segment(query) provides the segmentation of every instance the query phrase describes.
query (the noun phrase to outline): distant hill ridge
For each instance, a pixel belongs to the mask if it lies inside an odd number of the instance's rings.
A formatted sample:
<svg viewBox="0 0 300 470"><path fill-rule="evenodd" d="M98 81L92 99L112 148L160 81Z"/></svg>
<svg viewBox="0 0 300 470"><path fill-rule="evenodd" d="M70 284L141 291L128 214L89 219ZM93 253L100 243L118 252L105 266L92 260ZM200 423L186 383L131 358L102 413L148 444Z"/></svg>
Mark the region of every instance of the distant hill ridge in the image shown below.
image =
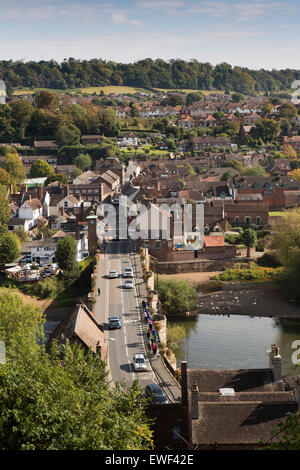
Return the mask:
<svg viewBox="0 0 300 470"><path fill-rule="evenodd" d="M149 89L153 88L174 89L216 90L249 94L257 92L278 91L291 89L292 81L300 79L300 71L290 69L269 71L264 69L254 70L242 67L233 67L225 62L214 66L208 63L202 63L195 60L185 61L180 59L165 61L161 59L146 59L128 64L102 60L103 59L81 60L70 58L60 63L53 60L36 62L32 61L25 63L21 61L0 61L0 79L4 80L9 92L18 87L64 89L114 85L122 85Z"/></svg>

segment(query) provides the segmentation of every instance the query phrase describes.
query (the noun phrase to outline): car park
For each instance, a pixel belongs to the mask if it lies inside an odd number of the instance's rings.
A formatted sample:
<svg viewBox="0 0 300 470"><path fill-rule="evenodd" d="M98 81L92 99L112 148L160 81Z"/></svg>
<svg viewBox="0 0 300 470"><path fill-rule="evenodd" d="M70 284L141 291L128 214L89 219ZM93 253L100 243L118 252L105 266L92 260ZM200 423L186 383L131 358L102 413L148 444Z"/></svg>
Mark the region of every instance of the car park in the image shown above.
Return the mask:
<svg viewBox="0 0 300 470"><path fill-rule="evenodd" d="M119 316L113 316L108 318L109 321L108 326L109 329L120 329L121 327L121 320Z"/></svg>
<svg viewBox="0 0 300 470"><path fill-rule="evenodd" d="M159 404L165 404L169 403L169 401L165 393L162 389L158 384L152 383L154 384L148 384L145 388L145 397L150 398L152 403Z"/></svg>
<svg viewBox="0 0 300 470"><path fill-rule="evenodd" d="M115 270L110 270L109 272L109 276L110 280L112 278L118 278L118 272Z"/></svg>
<svg viewBox="0 0 300 470"><path fill-rule="evenodd" d="M127 289L133 289L133 281L131 280L127 280L126 282L125 280L124 288Z"/></svg>
<svg viewBox="0 0 300 470"><path fill-rule="evenodd" d="M147 371L147 366L145 358L143 354L135 354L133 358L133 367L134 371L138 372L141 371Z"/></svg>
<svg viewBox="0 0 300 470"><path fill-rule="evenodd" d="M132 278L133 276L133 272L132 267L128 266L129 267L125 267L124 273L124 277L127 278Z"/></svg>

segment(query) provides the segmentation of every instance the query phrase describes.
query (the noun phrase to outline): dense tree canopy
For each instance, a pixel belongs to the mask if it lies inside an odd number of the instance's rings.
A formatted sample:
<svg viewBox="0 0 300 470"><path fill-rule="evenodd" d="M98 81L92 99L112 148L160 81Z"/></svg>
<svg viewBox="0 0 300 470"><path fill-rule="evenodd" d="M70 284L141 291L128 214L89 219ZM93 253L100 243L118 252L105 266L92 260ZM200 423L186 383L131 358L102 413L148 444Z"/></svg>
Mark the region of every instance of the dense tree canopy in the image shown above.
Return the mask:
<svg viewBox="0 0 300 470"><path fill-rule="evenodd" d="M41 311L32 304L25 304L17 294L3 293L0 299L0 338L6 345L6 363L0 366L0 450L135 450L150 449L152 445L152 436L142 404L141 390L136 381L130 388L119 384L114 388L110 387L106 379L105 364L101 361L99 356L92 353L85 354L80 346L67 344L60 350L55 346L50 354L46 353L40 341L43 337L43 319Z"/></svg>
<svg viewBox="0 0 300 470"><path fill-rule="evenodd" d="M206 90L216 89L227 91L234 91L241 94L265 91L278 91L290 88L293 81L300 78L300 71L288 69L282 70L253 70L243 67L233 67L225 62L214 66L208 63L201 63L196 60L186 61L179 59L172 59L167 62L161 59L154 60L149 58L133 63L124 64L99 59L85 60L77 60L70 58L59 64L55 60L23 63L19 61L0 61L0 77L5 81L9 91L17 87L28 87L62 89L93 86L124 85L146 88L158 88Z"/></svg>
<svg viewBox="0 0 300 470"><path fill-rule="evenodd" d="M41 159L39 159L33 163L30 170L30 176L34 178L39 177L48 177L54 174L54 170L52 166L50 165L45 161Z"/></svg>
<svg viewBox="0 0 300 470"><path fill-rule="evenodd" d="M8 263L11 263L17 259L20 255L20 242L18 236L13 233L8 231L0 235L0 265L4 265Z"/></svg>
<svg viewBox="0 0 300 470"><path fill-rule="evenodd" d="M167 280L160 277L156 285L156 289L158 289L159 295L160 300L163 313L173 315L179 314L193 309L196 306L198 297L195 288L191 286L188 282L184 281L172 280Z"/></svg>
<svg viewBox="0 0 300 470"><path fill-rule="evenodd" d="M76 255L77 251L76 242L73 237L69 235L61 239L57 242L56 249L56 260L60 268L64 271L71 272L75 269L76 263Z"/></svg>

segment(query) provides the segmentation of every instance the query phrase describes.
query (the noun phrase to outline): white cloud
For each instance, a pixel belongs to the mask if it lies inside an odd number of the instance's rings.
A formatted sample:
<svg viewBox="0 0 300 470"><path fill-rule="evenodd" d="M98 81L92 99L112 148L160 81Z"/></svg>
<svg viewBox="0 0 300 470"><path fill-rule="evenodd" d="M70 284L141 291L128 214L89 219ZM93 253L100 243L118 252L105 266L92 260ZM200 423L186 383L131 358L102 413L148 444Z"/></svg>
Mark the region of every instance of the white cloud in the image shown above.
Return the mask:
<svg viewBox="0 0 300 470"><path fill-rule="evenodd" d="M143 22L139 20L134 19L130 19L123 13L119 12L117 13L113 13L111 16L113 22L118 25L121 24L127 23L131 24L135 26L142 26L143 24Z"/></svg>

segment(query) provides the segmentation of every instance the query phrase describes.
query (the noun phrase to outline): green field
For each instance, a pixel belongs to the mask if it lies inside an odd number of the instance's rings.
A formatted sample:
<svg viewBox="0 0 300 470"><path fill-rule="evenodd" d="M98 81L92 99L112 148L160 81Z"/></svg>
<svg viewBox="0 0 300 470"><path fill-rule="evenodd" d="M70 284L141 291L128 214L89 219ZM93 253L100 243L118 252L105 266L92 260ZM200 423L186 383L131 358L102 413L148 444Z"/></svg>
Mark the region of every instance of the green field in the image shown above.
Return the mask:
<svg viewBox="0 0 300 470"><path fill-rule="evenodd" d="M31 89L29 88L24 88L16 89L13 94L16 96L20 96L28 94L33 94L43 89L51 91L58 93L85 94L93 95L95 92L98 96L102 90L106 96L112 93L125 94L134 94L138 92L151 93L149 90L138 88L126 86L101 86L99 87L88 87L84 88L64 89L66 90L60 89L36 88Z"/></svg>

